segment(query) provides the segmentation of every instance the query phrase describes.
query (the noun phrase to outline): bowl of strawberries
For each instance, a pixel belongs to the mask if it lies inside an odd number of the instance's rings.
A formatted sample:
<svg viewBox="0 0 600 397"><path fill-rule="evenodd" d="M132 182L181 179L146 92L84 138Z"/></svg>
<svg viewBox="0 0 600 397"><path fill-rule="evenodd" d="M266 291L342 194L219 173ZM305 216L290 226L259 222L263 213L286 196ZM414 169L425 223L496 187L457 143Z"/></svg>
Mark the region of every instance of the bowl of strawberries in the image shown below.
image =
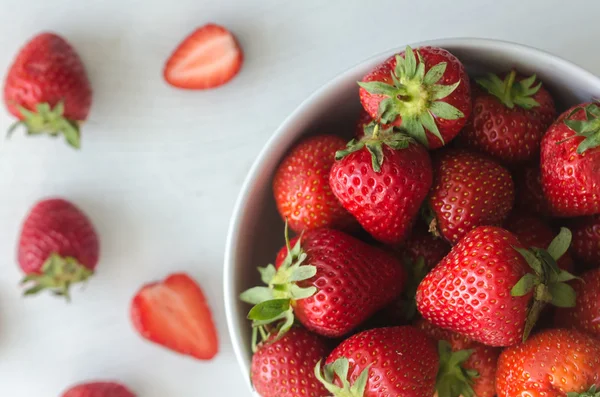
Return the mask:
<svg viewBox="0 0 600 397"><path fill-rule="evenodd" d="M254 163L243 186L231 220L225 257L225 307L233 346L240 365L256 395L264 397L324 396L353 397L565 396L597 396L600 391L600 113L600 79L568 61L542 51L512 43L478 39L446 39L415 44L374 57L341 74L307 99L277 130Z"/></svg>

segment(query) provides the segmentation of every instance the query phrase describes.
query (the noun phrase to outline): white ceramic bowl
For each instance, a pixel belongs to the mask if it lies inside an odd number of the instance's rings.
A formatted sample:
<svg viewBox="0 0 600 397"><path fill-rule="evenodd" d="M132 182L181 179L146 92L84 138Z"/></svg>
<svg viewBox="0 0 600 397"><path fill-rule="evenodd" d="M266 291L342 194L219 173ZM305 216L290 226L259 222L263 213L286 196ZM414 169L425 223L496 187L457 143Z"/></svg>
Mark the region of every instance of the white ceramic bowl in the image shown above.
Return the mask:
<svg viewBox="0 0 600 397"><path fill-rule="evenodd" d="M286 153L301 137L316 133L333 133L351 137L360 108L357 82L376 65L395 53L402 51L405 47L400 47L367 60L341 74L311 95L284 121L265 146L251 168L240 192L231 219L226 247L224 267L224 294L226 315L231 339L238 362L249 385L249 376L251 355L250 340L250 325L246 317L249 306L238 300L239 293L259 283L257 267L273 262L277 251L283 244L283 224L277 212L272 194L271 181L275 169ZM513 67L525 73L536 73L553 95L559 108L600 97L600 79L582 68L556 56L527 46L494 40L459 38L415 43L412 48L429 45L445 48L457 56L467 67L470 74L486 71L503 71Z"/></svg>

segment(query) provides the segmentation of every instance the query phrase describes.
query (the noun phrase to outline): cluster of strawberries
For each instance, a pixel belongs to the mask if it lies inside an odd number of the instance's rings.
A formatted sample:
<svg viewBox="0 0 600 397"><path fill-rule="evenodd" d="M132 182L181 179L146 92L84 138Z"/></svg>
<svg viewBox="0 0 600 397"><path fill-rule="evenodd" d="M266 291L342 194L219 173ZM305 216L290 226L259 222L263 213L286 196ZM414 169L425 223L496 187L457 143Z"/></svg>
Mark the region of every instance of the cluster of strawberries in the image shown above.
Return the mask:
<svg viewBox="0 0 600 397"><path fill-rule="evenodd" d="M43 33L34 37L20 50L7 74L4 89L4 99L9 112L18 119L8 132L23 125L28 135L47 134L54 137L61 136L74 148L81 148L80 126L87 119L92 101L92 89L82 61L74 49L64 38L52 33ZM59 198L43 199L33 207L23 223L18 249L18 262L24 273L25 295L33 295L46 290L70 300L70 286L89 280L96 269L100 254L99 236L88 217L71 202ZM218 339L211 313L201 289L191 277L184 273L174 273L162 281L146 284L135 295L130 306L131 322L142 337L185 355L204 360L213 358L218 352ZM242 52L234 36L221 26L210 24L196 30L179 45L164 66L164 79L172 86L187 89L206 89L219 86L229 81L239 72L243 58ZM64 393L62 397L134 397L133 393L123 385L110 381L93 381L75 385Z"/></svg>
<svg viewBox="0 0 600 397"><path fill-rule="evenodd" d="M515 71L478 77L473 86L461 61L442 48L423 47L415 50L410 48L385 60L358 83L362 108L354 138L348 144L336 135L311 136L298 143L280 163L272 183L278 210L287 223L285 243L273 264L259 269L263 285L243 292L240 299L253 305L247 317L252 321L253 354L251 376L256 391L263 397L335 396L340 397L432 397L595 396L600 395L600 249L600 103L578 104L557 117L553 98L535 75L525 76ZM299 235L290 240L287 235L288 226Z"/></svg>

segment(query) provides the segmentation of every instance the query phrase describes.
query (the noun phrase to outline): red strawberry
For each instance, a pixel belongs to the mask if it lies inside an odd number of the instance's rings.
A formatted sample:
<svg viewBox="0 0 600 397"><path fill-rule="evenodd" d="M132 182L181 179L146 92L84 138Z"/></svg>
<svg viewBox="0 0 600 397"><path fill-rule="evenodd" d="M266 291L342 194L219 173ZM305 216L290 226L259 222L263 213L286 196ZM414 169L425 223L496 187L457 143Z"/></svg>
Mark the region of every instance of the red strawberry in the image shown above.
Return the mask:
<svg viewBox="0 0 600 397"><path fill-rule="evenodd" d="M418 309L422 316L435 325L461 334L475 341L492 346L509 346L527 337L546 303L552 303L557 306L573 306L575 302L574 290L564 282L575 277L557 267L556 262L566 251L570 242L570 232L565 228L552 242L547 251L538 248L524 249L516 237L502 228L481 226L469 232L433 270L427 275L418 288L416 298Z"/></svg>
<svg viewBox="0 0 600 397"><path fill-rule="evenodd" d="M498 397L528 396L537 397L596 396L600 387L600 343L591 337L573 330L561 330L556 329L545 331L537 334L524 343L504 350L499 358L496 380L497 391Z"/></svg>
<svg viewBox="0 0 600 397"><path fill-rule="evenodd" d="M541 172L543 189L554 215L562 217L570 217L592 215L600 212L600 152L600 105L595 103L577 105L563 113L559 118L549 129L542 142L541 157Z"/></svg>
<svg viewBox="0 0 600 397"><path fill-rule="evenodd" d="M512 212L504 223L504 227L518 238L524 247L548 247L554 238L555 234L551 227L537 217L527 215L521 212ZM569 272L573 271L574 263L572 258L568 251L556 262L560 268ZM573 243L575 241L573 236Z"/></svg>
<svg viewBox="0 0 600 397"><path fill-rule="evenodd" d="M574 254L579 260L584 262L589 267L600 267L600 214L592 216L574 219L570 224L571 229L573 233L573 240L572 247Z"/></svg>
<svg viewBox="0 0 600 397"><path fill-rule="evenodd" d="M515 184L515 195L516 193L515 205L520 209L527 212L532 212L538 215L546 217L551 215L548 201L543 192L539 164L535 164L520 168L512 174Z"/></svg>
<svg viewBox="0 0 600 397"><path fill-rule="evenodd" d="M330 175L330 185L334 194L342 204L358 221L364 229L379 241L388 244L397 244L403 241L411 229L420 207L430 188L432 179L430 160L426 149L404 135L394 132L392 128L381 130L379 125L373 125L372 131L359 141L351 140L346 150L338 152L336 156L338 160L332 167Z"/></svg>
<svg viewBox="0 0 600 397"><path fill-rule="evenodd" d="M123 385L113 382L90 382L88 383L83 383L72 387L63 393L61 397L135 397L137 396Z"/></svg>
<svg viewBox="0 0 600 397"><path fill-rule="evenodd" d="M41 33L34 37L21 49L9 70L5 80L4 99L9 112L20 120L10 128L9 135L18 125L25 125L28 135L47 133L53 136L64 135L67 142L75 148L80 148L80 137L79 124L87 119L92 99L92 90L83 63L73 48L64 38L52 33Z"/></svg>
<svg viewBox="0 0 600 397"><path fill-rule="evenodd" d="M179 45L167 61L163 72L165 81L174 87L186 89L208 89L220 86L228 82L239 73L243 62L243 53L235 37L224 27L214 24L207 24L197 29L187 37Z"/></svg>
<svg viewBox="0 0 600 397"><path fill-rule="evenodd" d="M482 155L462 150L448 150L440 155L434 163L434 180L429 199L429 208L434 212L431 227L435 234L440 234L454 245L471 230L480 225L500 225L508 215L513 206L514 198L514 187L512 179L508 171L502 166Z"/></svg>
<svg viewBox="0 0 600 397"><path fill-rule="evenodd" d="M424 145L432 149L441 147L455 137L465 124L471 112L471 99L469 78L462 63L453 55L444 49L433 47L423 47L413 50L407 46L406 51L391 57L364 77L360 85L359 95L362 105L372 118L383 123L401 127L411 136Z"/></svg>
<svg viewBox="0 0 600 397"><path fill-rule="evenodd" d="M504 81L494 74L475 80L484 89L474 89L473 104L473 112L471 118L459 136L460 143L471 148L487 154L506 164L518 164L535 159L539 153L542 137L556 116L556 111L553 100L549 93L537 79L535 74L526 78L513 70L505 75Z"/></svg>
<svg viewBox="0 0 600 397"><path fill-rule="evenodd" d="M137 292L131 303L130 314L134 326L141 336L150 341L182 354L203 360L211 359L218 353L218 339L211 312L202 290L194 280L184 273L176 273L170 275L162 281L146 284Z"/></svg>
<svg viewBox="0 0 600 397"><path fill-rule="evenodd" d="M93 273L99 258L99 240L92 224L85 214L73 204L63 199L46 199L37 203L30 211L23 224L18 247L18 261L21 268L26 275L22 282L32 285L25 291L25 295L35 294L48 288L54 295L64 296L69 300L69 288L72 284L86 281Z"/></svg>
<svg viewBox="0 0 600 397"><path fill-rule="evenodd" d="M254 287L243 293L240 298L244 301L255 305L247 317L254 321L254 328L285 319L284 324L280 324L280 334L284 333L292 324L294 316L308 329L322 335L332 337L342 336L353 330L374 313L390 302L400 294L405 282L405 277L401 264L391 255L377 248L372 247L342 232L331 229L313 229L289 243L290 250L285 260L277 269L272 265L259 269L263 281L269 287Z"/></svg>
<svg viewBox="0 0 600 397"><path fill-rule="evenodd" d="M573 283L577 296L576 306L574 308L560 309L556 311L555 322L557 326L564 327L575 328L593 335L600 337L600 267L585 273L581 276L581 280L575 280Z"/></svg>
<svg viewBox="0 0 600 397"><path fill-rule="evenodd" d="M440 370L437 377L437 391L439 397L475 396L480 397L492 397L496 395L495 384L495 377L497 362L501 349L487 346L473 341L466 337L437 327L425 320L421 320L417 323L417 327L430 337L438 341L444 341L438 346L440 353Z"/></svg>
<svg viewBox="0 0 600 397"><path fill-rule="evenodd" d="M314 368L328 353L328 349L324 340L320 337L302 328L294 327L278 340L272 339L266 342L262 342L258 347L252 358L251 371L251 377L252 383L258 394L263 397L321 397L327 394L325 388L315 377Z"/></svg>
<svg viewBox="0 0 600 397"><path fill-rule="evenodd" d="M355 220L342 206L332 193L329 184L329 173L334 162L336 151L344 148L345 143L342 138L331 135L319 135L303 140L286 156L277 169L273 181L273 189L278 210L283 219L287 219L289 227L296 232L321 227L327 227L345 229L357 224Z"/></svg>
<svg viewBox="0 0 600 397"><path fill-rule="evenodd" d="M411 397L431 397L434 393L439 360L434 341L427 337L422 331L410 326L379 328L362 332L345 340L329 355L322 371L319 364L316 369L318 378L333 396L371 397L396 396Z"/></svg>

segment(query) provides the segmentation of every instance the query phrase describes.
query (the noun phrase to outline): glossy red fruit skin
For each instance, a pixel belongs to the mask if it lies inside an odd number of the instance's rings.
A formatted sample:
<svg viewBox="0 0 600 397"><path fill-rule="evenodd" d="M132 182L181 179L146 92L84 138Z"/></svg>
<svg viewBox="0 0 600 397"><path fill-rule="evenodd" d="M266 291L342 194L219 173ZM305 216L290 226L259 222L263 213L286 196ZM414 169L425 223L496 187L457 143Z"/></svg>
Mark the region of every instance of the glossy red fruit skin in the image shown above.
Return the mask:
<svg viewBox="0 0 600 397"><path fill-rule="evenodd" d="M556 310L555 317L555 325L559 327L574 328L600 338L600 268L596 268L581 275L582 280L576 280L571 283L577 294L576 306L573 308L560 308Z"/></svg>
<svg viewBox="0 0 600 397"><path fill-rule="evenodd" d="M114 382L91 382L75 385L63 393L61 397L136 397L136 395L124 386Z"/></svg>
<svg viewBox="0 0 600 397"><path fill-rule="evenodd" d="M51 254L56 253L63 257L74 257L82 265L90 270L94 270L98 262L99 256L99 242L97 234L89 219L81 210L71 203L63 199L55 198L40 201L31 209L23 224L18 245L18 263L25 274L40 273L45 261Z"/></svg>
<svg viewBox="0 0 600 397"><path fill-rule="evenodd" d="M525 260L513 247L523 247L515 236L502 228L487 226L481 226L469 232L451 251L425 278L418 287L416 298L418 310L424 318L439 327L459 333L481 343L491 346L507 346L517 343L522 339L531 293L521 297L511 297L510 290L529 270L529 266Z"/></svg>
<svg viewBox="0 0 600 397"><path fill-rule="evenodd" d="M498 363L496 382L498 397L528 396L537 397L551 396L564 397L570 392L584 392L594 385L600 388L600 343L591 337L574 330L554 329L541 332L532 336L524 343L506 349L501 353Z"/></svg>
<svg viewBox="0 0 600 397"><path fill-rule="evenodd" d="M562 121L577 107L573 107L562 114L556 122L551 125L543 139L541 151L541 176L543 189L553 214L558 217L573 217L591 215L600 213L600 147L591 148L581 154L576 153L577 146L583 141L584 137L579 136ZM585 111L581 109L569 118L576 120L585 120Z"/></svg>
<svg viewBox="0 0 600 397"><path fill-rule="evenodd" d="M320 337L300 327L290 329L279 341L262 343L252 358L251 369L251 380L256 391L263 397L321 397L327 395L327 391L314 375L314 369L318 362L326 357L329 351L325 341Z"/></svg>
<svg viewBox="0 0 600 397"><path fill-rule="evenodd" d="M335 152L346 147L346 141L340 137L332 135L321 135L307 138L294 147L277 168L273 181L273 190L278 210L282 218L287 220L290 228L299 233L303 231L320 227L326 227L342 229L356 228L357 224L353 217L346 211L332 193L329 184L329 174L332 166L335 161Z"/></svg>
<svg viewBox="0 0 600 397"><path fill-rule="evenodd" d="M356 218L362 227L378 241L393 245L401 243L408 235L418 214L421 204L428 194L432 181L432 170L429 156L424 147L415 143L410 143L406 149L394 150L383 144L384 159L380 172L375 172L371 164L371 155L365 147L348 155L334 164L330 174L330 185L333 192L346 210Z"/></svg>
<svg viewBox="0 0 600 397"><path fill-rule="evenodd" d="M440 133L447 145L461 130L470 116L471 108L470 80L463 64L452 54L445 49L434 47L422 47L412 50L418 50L425 63L425 73L433 66L445 61L447 65L444 75L437 84L444 85L452 85L461 80L461 82L452 94L442 100L455 107L463 113L465 117L454 120L447 120L434 117ZM395 55L386 60L363 78L363 82L379 81L389 84L393 83L391 75L396 66L396 60ZM379 105L385 97L381 95L373 95L361 87L359 91L360 100L364 108L373 119L379 120ZM443 146L442 142L428 131L426 133L430 150ZM401 126L403 120L399 117L391 124L395 126ZM404 51L398 54L404 58Z"/></svg>
<svg viewBox="0 0 600 397"><path fill-rule="evenodd" d="M52 108L60 101L64 102L64 117L73 121L83 121L87 119L90 110L92 99L92 90L83 64L79 56L74 49L64 38L52 33L41 33L33 38L21 49L9 70L5 80L4 93L4 100L9 112L19 119L24 119L17 106L34 111L37 103L48 103Z"/></svg>
<svg viewBox="0 0 600 397"><path fill-rule="evenodd" d="M430 397L434 395L436 376L439 365L439 359L435 342L418 329L409 326L377 328L359 333L347 339L334 349L327 359L325 364L331 364L337 359L345 356L349 361L349 377L351 385L360 374L364 370L369 366L369 377L363 397L399 396L408 397ZM341 386L338 378L335 382Z"/></svg>
<svg viewBox="0 0 600 397"><path fill-rule="evenodd" d="M478 226L487 225L499 226L506 218L514 205L514 186L510 173L504 167L492 160L480 154L458 149L454 149L446 151L434 160L434 182L430 193L429 204L434 213L437 220L437 228L441 235L448 240L451 244L455 244L471 230Z"/></svg>
<svg viewBox="0 0 600 397"><path fill-rule="evenodd" d="M525 212L532 212L540 216L547 217L552 216L548 201L543 191L539 164L539 160L537 163L519 168L513 172L513 178L515 185L515 191L516 197L515 202L515 206Z"/></svg>
<svg viewBox="0 0 600 397"><path fill-rule="evenodd" d="M514 234L525 247L534 247L546 249L557 235L547 223L538 217L527 215L523 212L513 211L504 223L504 228ZM569 272L573 271L574 262L568 250L558 261L557 263L560 268Z"/></svg>
<svg viewBox="0 0 600 397"><path fill-rule="evenodd" d="M301 246L308 256L304 263L317 266L317 274L311 279L297 283L301 287L317 287L317 293L311 297L295 301L294 315L307 329L323 336L334 337L344 336L364 322L373 314L396 298L403 290L406 280L406 274L399 260L392 255L380 249L368 245L340 231L329 229L314 229L303 234ZM294 238L290 243L292 247L298 239Z"/></svg>
<svg viewBox="0 0 600 397"><path fill-rule="evenodd" d="M437 327L425 320L422 319L417 322L416 327L423 331L428 336L438 341L442 340L446 341L451 345L452 351L469 350L473 350L472 355L463 363L463 368L469 370L469 369L476 370L480 376L475 378L472 387L477 397L492 397L496 395L495 384L495 378L498 358L502 349L484 345L459 334Z"/></svg>
<svg viewBox="0 0 600 397"><path fill-rule="evenodd" d="M539 154L541 141L543 136L556 117L556 109L550 93L542 86L537 93L531 97L541 105L528 110L516 105L512 109L507 107L495 96L478 87L473 88L473 110L471 117L458 137L460 144L472 149L486 154L504 164L511 165L521 164L536 159ZM522 80L525 76L518 76L517 81Z"/></svg>
<svg viewBox="0 0 600 397"><path fill-rule="evenodd" d="M600 214L597 215L573 219L570 223L569 226L573 234L573 238L571 248L577 259L585 263L588 267L593 268L600 267Z"/></svg>

